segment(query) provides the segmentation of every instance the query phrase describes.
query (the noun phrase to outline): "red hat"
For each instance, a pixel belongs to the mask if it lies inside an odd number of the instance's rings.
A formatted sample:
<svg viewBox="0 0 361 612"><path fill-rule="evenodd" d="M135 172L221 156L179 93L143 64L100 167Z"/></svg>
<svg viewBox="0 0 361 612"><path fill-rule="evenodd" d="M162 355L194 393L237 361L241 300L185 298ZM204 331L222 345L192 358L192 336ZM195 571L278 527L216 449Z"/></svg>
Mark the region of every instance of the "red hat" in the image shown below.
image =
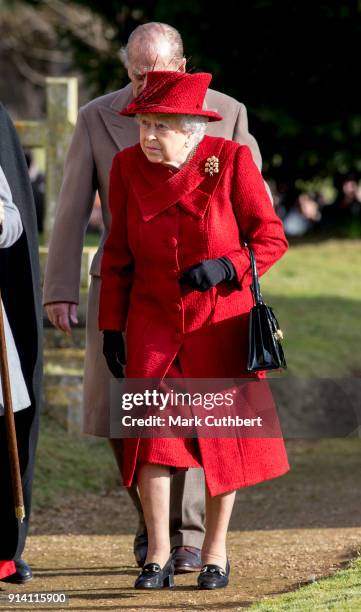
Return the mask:
<svg viewBox="0 0 361 612"><path fill-rule="evenodd" d="M224 118L215 111L203 109L203 103L208 86L213 76L208 73L185 73L173 71L149 71L147 75L146 85L144 89L130 104L119 113L122 115L129 116L133 116L139 113L182 114L194 115L208 117L210 121L218 121Z"/></svg>

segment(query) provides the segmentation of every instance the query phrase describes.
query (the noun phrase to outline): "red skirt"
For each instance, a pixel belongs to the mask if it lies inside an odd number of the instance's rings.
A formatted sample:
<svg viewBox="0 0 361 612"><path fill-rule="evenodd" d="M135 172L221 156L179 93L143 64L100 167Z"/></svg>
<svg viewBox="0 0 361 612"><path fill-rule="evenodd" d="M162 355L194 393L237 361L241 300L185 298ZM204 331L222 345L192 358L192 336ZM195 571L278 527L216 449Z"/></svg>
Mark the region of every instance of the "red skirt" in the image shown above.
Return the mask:
<svg viewBox="0 0 361 612"><path fill-rule="evenodd" d="M197 468L201 467L204 469L206 484L211 496L217 495L277 477L287 472L289 468L283 437L263 438L203 438L154 438L124 439L124 456L126 460L135 455L134 468L130 474L128 470L123 470L124 486L131 486L137 467L141 464L154 464L170 466L172 472L178 469ZM184 377L180 354L179 353L166 373L166 378L180 378ZM265 402L273 403L271 393L267 384Z"/></svg>
<svg viewBox="0 0 361 612"><path fill-rule="evenodd" d="M202 468L202 462L196 438L140 438L137 455L137 464L142 464L146 463L164 465L177 469ZM182 378L183 374L180 365L179 359L176 357L167 372L166 378Z"/></svg>

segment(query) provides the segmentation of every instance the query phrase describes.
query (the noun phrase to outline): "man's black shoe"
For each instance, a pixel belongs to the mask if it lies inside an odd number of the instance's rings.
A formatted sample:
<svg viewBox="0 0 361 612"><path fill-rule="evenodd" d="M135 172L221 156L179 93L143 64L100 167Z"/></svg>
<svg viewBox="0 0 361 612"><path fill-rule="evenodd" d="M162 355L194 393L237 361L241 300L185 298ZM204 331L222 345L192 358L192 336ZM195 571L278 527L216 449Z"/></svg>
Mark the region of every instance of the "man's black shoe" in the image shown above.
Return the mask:
<svg viewBox="0 0 361 612"><path fill-rule="evenodd" d="M16 584L23 584L31 580L33 577L31 569L25 561L20 559L15 561L16 572L7 577L2 579L3 582L11 583Z"/></svg>
<svg viewBox="0 0 361 612"><path fill-rule="evenodd" d="M173 548L171 552L175 570L175 574L180 574L184 573L200 571L202 566L201 557L201 550L195 547L191 546L179 546Z"/></svg>

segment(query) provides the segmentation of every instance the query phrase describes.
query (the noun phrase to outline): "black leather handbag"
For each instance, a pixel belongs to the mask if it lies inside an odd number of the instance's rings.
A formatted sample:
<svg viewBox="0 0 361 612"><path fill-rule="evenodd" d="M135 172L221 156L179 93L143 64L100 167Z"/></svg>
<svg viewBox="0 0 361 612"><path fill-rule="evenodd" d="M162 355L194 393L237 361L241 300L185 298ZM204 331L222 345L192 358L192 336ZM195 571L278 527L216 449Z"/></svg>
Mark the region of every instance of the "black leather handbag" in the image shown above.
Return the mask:
<svg viewBox="0 0 361 612"><path fill-rule="evenodd" d="M261 293L255 257L251 248L247 245L250 255L252 274L252 283L251 287L255 303L250 313L249 326L249 349L247 371L254 372L265 370L279 370L287 367L281 343L283 335L273 311L272 308L264 303Z"/></svg>

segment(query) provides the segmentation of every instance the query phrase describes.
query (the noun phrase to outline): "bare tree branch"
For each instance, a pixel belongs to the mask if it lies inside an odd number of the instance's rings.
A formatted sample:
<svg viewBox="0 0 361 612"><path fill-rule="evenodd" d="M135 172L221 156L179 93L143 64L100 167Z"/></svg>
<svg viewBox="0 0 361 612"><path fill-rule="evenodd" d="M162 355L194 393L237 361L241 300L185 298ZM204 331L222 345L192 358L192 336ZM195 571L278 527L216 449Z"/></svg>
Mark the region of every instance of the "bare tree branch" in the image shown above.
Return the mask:
<svg viewBox="0 0 361 612"><path fill-rule="evenodd" d="M12 57L13 61L17 68L20 73L23 76L34 85L43 86L45 85L45 76L39 72L35 70L29 66L21 55L14 53Z"/></svg>
<svg viewBox="0 0 361 612"><path fill-rule="evenodd" d="M59 23L59 18L70 32L85 44L101 52L105 52L109 50L109 43L105 34L105 29L109 29L109 26L106 27L104 23L100 17L96 16L88 10L71 4L66 4L60 0L43 0L43 2L57 17Z"/></svg>

